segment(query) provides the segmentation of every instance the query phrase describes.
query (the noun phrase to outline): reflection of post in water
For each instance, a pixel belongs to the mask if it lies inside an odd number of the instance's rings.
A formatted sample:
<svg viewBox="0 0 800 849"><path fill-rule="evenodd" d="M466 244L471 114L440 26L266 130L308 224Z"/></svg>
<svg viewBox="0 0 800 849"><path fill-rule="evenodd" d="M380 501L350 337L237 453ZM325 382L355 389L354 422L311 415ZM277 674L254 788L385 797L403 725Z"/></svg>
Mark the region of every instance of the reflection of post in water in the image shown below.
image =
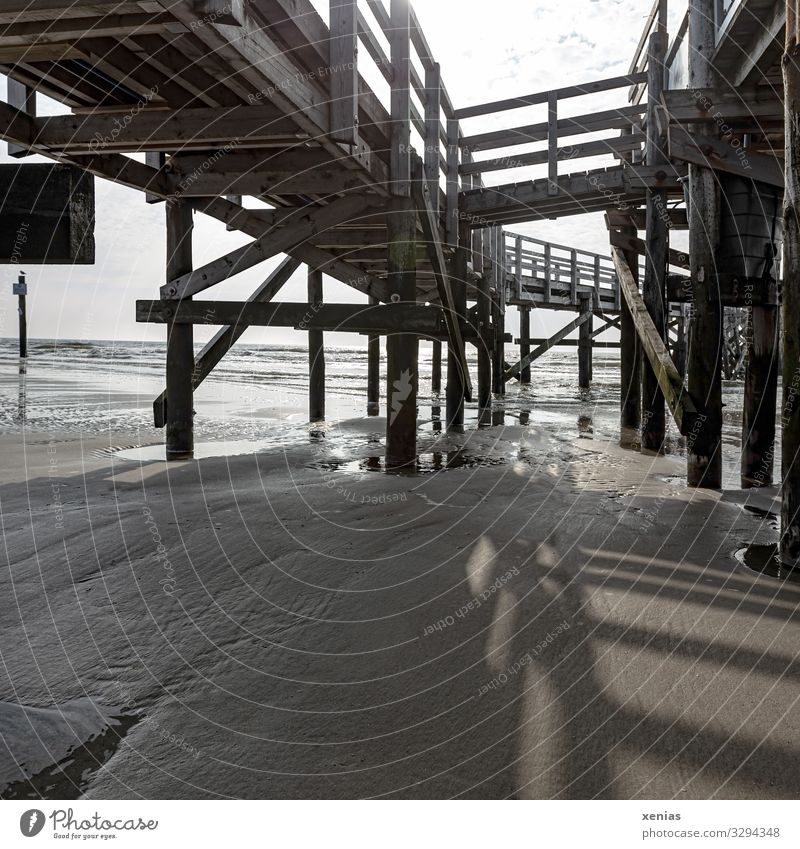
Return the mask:
<svg viewBox="0 0 800 849"><path fill-rule="evenodd" d="M434 432L442 432L441 408L438 395L434 395L433 401L431 409L432 428Z"/></svg>
<svg viewBox="0 0 800 849"><path fill-rule="evenodd" d="M591 437L593 434L593 422L591 416L585 415L580 415L578 419L578 432L579 436L587 436Z"/></svg>
<svg viewBox="0 0 800 849"><path fill-rule="evenodd" d="M26 420L26 359L20 356L19 365L18 403L18 419L23 422Z"/></svg>

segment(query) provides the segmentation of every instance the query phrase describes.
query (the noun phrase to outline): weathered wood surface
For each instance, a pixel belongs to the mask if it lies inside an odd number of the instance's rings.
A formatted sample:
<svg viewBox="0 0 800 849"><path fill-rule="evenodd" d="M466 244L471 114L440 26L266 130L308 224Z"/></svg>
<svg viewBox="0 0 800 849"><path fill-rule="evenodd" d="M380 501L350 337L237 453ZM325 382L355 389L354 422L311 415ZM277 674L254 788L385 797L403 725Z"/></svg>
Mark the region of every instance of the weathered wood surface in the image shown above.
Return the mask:
<svg viewBox="0 0 800 849"><path fill-rule="evenodd" d="M667 209L667 195L663 189L655 188L648 191L646 210L645 270L642 288L642 298L655 327L665 342L667 338L666 323L666 282L669 247L669 231L662 211ZM667 33L657 27L650 37L648 46L647 139L645 150L645 161L648 166L662 166L668 171L665 128L658 115L665 74L663 63L667 49ZM642 409L641 444L643 449L657 451L662 449L666 433L666 416L664 400L657 377L647 362L642 365Z"/></svg>
<svg viewBox="0 0 800 849"><path fill-rule="evenodd" d="M31 265L76 264L93 264L95 260L95 194L93 178L78 169L69 166L48 164L7 164L0 167L0 262Z"/></svg>
<svg viewBox="0 0 800 849"><path fill-rule="evenodd" d="M166 365L166 393L167 409L162 414L166 421L166 460L171 461L184 460L193 457L194 448L192 371L194 366L193 326L172 321L168 323ZM193 210L184 202L178 201L165 204L166 228L167 278L187 273L192 267Z"/></svg>
<svg viewBox="0 0 800 849"><path fill-rule="evenodd" d="M713 277L716 267L719 236L719 205L717 180L711 168L696 164L689 164L689 242L691 266L691 281L694 299L694 314L687 366L688 389L703 409L703 415L687 443L687 481L690 486L716 489L722 485L722 387L721 360L723 348L722 335L722 307ZM703 88L714 87L717 78L712 59L715 42L714 14L716 0L693 0L689 9L689 82L691 87Z"/></svg>
<svg viewBox="0 0 800 849"><path fill-rule="evenodd" d="M669 127L669 154L671 158L712 169L734 174L784 188L783 166L780 160L773 156L746 150L739 144L733 145L728 139L718 139L692 132L680 127Z"/></svg>
<svg viewBox="0 0 800 849"><path fill-rule="evenodd" d="M329 59L331 71L331 138L344 144L355 145L358 141L358 96L359 90L357 53L358 49L358 13L356 0L330 0L330 13L329 17L331 34Z"/></svg>
<svg viewBox="0 0 800 849"><path fill-rule="evenodd" d="M445 340L449 337L442 310L437 306L407 303L390 303L377 306L329 303L315 310L306 303L289 302L265 303L234 301L195 301L137 300L136 305L136 321L145 323L219 325L236 327L247 326L265 326L288 327L305 330L312 329L382 335L406 331L410 334ZM477 339L477 329L466 320L462 318L461 329L463 339Z"/></svg>
<svg viewBox="0 0 800 849"><path fill-rule="evenodd" d="M637 286L626 258L619 248L612 248L612 253L621 285L621 290L627 304L644 352L658 380L668 406L681 433L685 435L691 432L698 418L697 407L687 391L662 338L652 321Z"/></svg>

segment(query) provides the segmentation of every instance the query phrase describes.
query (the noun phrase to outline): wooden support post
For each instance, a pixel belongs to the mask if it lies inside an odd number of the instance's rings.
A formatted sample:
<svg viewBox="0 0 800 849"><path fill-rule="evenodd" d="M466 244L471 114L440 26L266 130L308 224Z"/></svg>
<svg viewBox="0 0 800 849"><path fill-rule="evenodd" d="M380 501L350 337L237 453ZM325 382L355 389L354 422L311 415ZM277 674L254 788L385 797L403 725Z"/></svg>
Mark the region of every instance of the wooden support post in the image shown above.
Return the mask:
<svg viewBox="0 0 800 849"><path fill-rule="evenodd" d="M520 317L520 360L525 362L530 353L530 308L525 306L519 307ZM522 369L520 373L520 383L528 386L531 382L531 371L530 364L526 364Z"/></svg>
<svg viewBox="0 0 800 849"><path fill-rule="evenodd" d="M620 297L620 356L621 378L620 419L620 446L631 447L638 442L639 430L641 423L641 383L642 365L641 347L629 305L624 297ZM633 276L634 283L638 289L639 257L636 252L627 252L625 256ZM638 231L634 225L622 229L625 235L636 237ZM621 291L619 283L617 288Z"/></svg>
<svg viewBox="0 0 800 849"><path fill-rule="evenodd" d="M326 371L323 330L309 329L308 334L309 364L309 418L311 423L325 421L325 393ZM308 295L309 311L314 312L323 302L323 276L321 271L309 269L308 278Z"/></svg>
<svg viewBox="0 0 800 849"><path fill-rule="evenodd" d="M493 390L495 395L501 396L505 395L506 376L505 349L504 341L505 329L504 299L505 279L505 259L502 252L502 227L493 227L491 231L492 245L492 264L494 295L492 308L493 312L495 333L494 338L493 361Z"/></svg>
<svg viewBox="0 0 800 849"><path fill-rule="evenodd" d="M395 198L387 223L388 256L387 279L392 299L404 303L416 303L416 240L417 218L412 199L412 185L410 136L411 128L411 106L410 9L408 0L391 0L390 11L391 20L390 39L392 69L390 171L391 190ZM416 448L419 340L415 334L401 333L387 336L387 399L386 468L414 468L416 461Z"/></svg>
<svg viewBox="0 0 800 849"><path fill-rule="evenodd" d="M741 482L742 488L753 488L771 486L773 480L778 372L778 308L771 306L754 306L749 310L747 364L743 408L742 435Z"/></svg>
<svg viewBox="0 0 800 849"><path fill-rule="evenodd" d="M798 14L795 0L786 0L786 42L783 66L785 125L785 167L786 189L784 197L783 287L782 306L783 342L782 469L781 557L789 566L795 566L800 560L800 395L798 391L800 384L800 39Z"/></svg>
<svg viewBox="0 0 800 849"><path fill-rule="evenodd" d="M484 267L478 286L478 325L481 336L478 345L478 396L479 416L478 423L480 427L491 426L492 400L492 356L493 344L491 322L492 305L490 289L490 272L488 267Z"/></svg>
<svg viewBox="0 0 800 849"><path fill-rule="evenodd" d="M242 321L221 328L203 348L195 360L192 378L193 391L199 387L248 328L248 324ZM248 299L247 303L269 303L303 263L288 256L269 276ZM153 402L155 428L164 428L166 424L166 389Z"/></svg>
<svg viewBox="0 0 800 849"><path fill-rule="evenodd" d="M367 392L368 396L367 413L371 418L380 415L380 336L376 334L371 334L368 338L368 383ZM376 299L370 298L369 303L374 306L379 303Z"/></svg>
<svg viewBox="0 0 800 849"><path fill-rule="evenodd" d="M14 287L18 297L19 337L19 355L21 359L27 359L27 321L26 306L27 286L25 273L21 272L18 277L18 282Z"/></svg>
<svg viewBox="0 0 800 849"><path fill-rule="evenodd" d="M648 190L646 210L646 233L645 272L642 290L643 299L655 326L663 339L667 339L665 302L666 292L667 258L669 246L669 234L666 216L666 191L658 189ZM664 61L667 49L667 34L659 28L650 37L648 48L648 92L647 137L645 153L647 165L667 165L666 142L658 112L664 84ZM665 402L658 379L646 360L642 365L642 408L641 445L644 450L662 451L666 431L666 413Z"/></svg>
<svg viewBox="0 0 800 849"><path fill-rule="evenodd" d="M446 424L448 431L459 433L464 431L464 376L462 366L464 351L455 350L451 340L448 345L446 400ZM451 261L450 281L457 313L461 317L465 317L467 309L467 292L466 287L468 248L459 245Z"/></svg>
<svg viewBox="0 0 800 849"><path fill-rule="evenodd" d="M7 76L7 103L17 109L32 117L36 117L36 95L35 90ZM30 155L31 151L26 147L9 142L7 146L8 155L14 158L21 158Z"/></svg>
<svg viewBox="0 0 800 849"><path fill-rule="evenodd" d="M456 311L460 317L466 317L467 301L466 285L468 254L468 228L464 227L458 216L459 172L459 123L455 118L449 118L447 125L448 148L447 153L447 194L446 225L447 241L453 251L450 263L450 283ZM465 351L454 350L453 342L449 341L448 348L446 398L446 427L451 432L464 432L464 378L461 363L465 358Z"/></svg>
<svg viewBox="0 0 800 849"><path fill-rule="evenodd" d="M151 168L162 169L166 162L166 153L149 151L145 153L145 164ZM145 201L149 204L157 204L164 200L158 195L145 192Z"/></svg>
<svg viewBox="0 0 800 849"><path fill-rule="evenodd" d="M581 294L579 298L581 316L589 314L590 318L582 323L579 330L579 344L578 348L579 368L579 388L584 389L590 388L592 379L592 350L593 346L592 333L592 296Z"/></svg>
<svg viewBox="0 0 800 849"><path fill-rule="evenodd" d="M689 230L691 277L693 290L694 317L687 366L688 391L703 410L687 439L687 481L690 487L719 488L722 483L722 381L721 377L722 333L722 309L715 280L716 254L719 237L719 205L717 184L713 170L696 164L689 164ZM715 0L689 0L689 86L693 89L712 87L716 81L712 60L715 43Z"/></svg>
<svg viewBox="0 0 800 849"><path fill-rule="evenodd" d="M684 304L679 304L680 313L676 320L676 340L674 344L673 357L677 370L682 377L685 377L686 371L686 364L688 345L687 318L687 306Z"/></svg>
<svg viewBox="0 0 800 849"><path fill-rule="evenodd" d="M194 454L193 415L193 387L192 380L194 365L193 328L191 324L173 323L168 328L166 374L166 460L171 461L191 459ZM191 205L181 200L166 202L167 267L166 272L167 282L192 271L192 245L193 215Z"/></svg>
<svg viewBox="0 0 800 849"><path fill-rule="evenodd" d="M432 361L431 390L432 394L437 395L441 394L442 355L442 344L441 340L434 340L432 346Z"/></svg>

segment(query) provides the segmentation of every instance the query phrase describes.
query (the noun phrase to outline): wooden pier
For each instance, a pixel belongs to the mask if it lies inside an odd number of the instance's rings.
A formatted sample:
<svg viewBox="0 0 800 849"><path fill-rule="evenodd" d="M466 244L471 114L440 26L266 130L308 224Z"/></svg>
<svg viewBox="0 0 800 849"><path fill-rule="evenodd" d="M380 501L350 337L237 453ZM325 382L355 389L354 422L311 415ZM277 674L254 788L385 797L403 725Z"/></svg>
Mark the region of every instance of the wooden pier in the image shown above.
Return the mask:
<svg viewBox="0 0 800 849"><path fill-rule="evenodd" d="M446 382L446 423L454 431L464 430L464 402L477 399L481 424L490 424L492 402L513 379L529 383L536 360L556 344L576 346L579 385L591 384L592 347L605 331L618 330L621 362L620 443L660 451L669 414L687 439L689 486L721 487L722 376L745 370L743 484L769 486L775 433L779 305L783 302L783 426L784 556L800 558L800 405L795 404L800 336L797 208L797 14L790 0L785 98L780 70L786 10L782 0L692 0L679 29L668 34L666 0L655 0L627 74L461 108L451 102L441 68L407 0L330 0L328 25L308 0L7 0L0 5L0 71L9 78L8 102L0 104L0 133L16 158L41 153L62 166L140 190L150 203L164 202L168 260L163 285L153 284L154 299L136 304L137 320L167 325L166 390L154 403L156 426L165 427L168 459L193 456L193 392L249 325L293 327L305 334L309 344L310 421L325 418L325 331L348 331L369 337L369 376L364 405L370 415L379 413L378 360L381 337L387 348L386 459L392 467L414 466L416 453L419 339L434 341L433 391ZM604 213L610 248L606 256L532 238L505 228L588 213ZM737 257L734 198L758 191L763 218L775 210L763 257ZM195 215L207 215L249 236L250 242L200 267L192 266L192 228ZM246 302L219 300L230 277L280 256L286 257ZM530 310L573 312L550 338L531 338ZM308 302L272 302L300 266L307 267ZM323 274L345 283L362 299L354 304L329 303L324 294ZM35 113L37 92L70 107L70 115L42 118ZM222 328L194 361L192 341L196 323ZM387 82L391 96L383 100L365 81L368 64ZM516 109L539 106L542 120L522 125L512 117ZM506 334L506 312L520 310L520 337ZM573 98L594 98L602 107L573 115ZM777 255L784 201L786 233L782 279ZM726 309L732 317L737 353L725 348ZM688 252L669 244L672 231L688 231ZM478 133L473 120L489 116L496 129ZM478 349L478 373L470 374L468 345ZM507 363L506 343L519 345L519 361ZM528 177L497 183L510 168ZM270 208L248 208L242 198L254 198ZM754 26L768 12L770 27Z"/></svg>

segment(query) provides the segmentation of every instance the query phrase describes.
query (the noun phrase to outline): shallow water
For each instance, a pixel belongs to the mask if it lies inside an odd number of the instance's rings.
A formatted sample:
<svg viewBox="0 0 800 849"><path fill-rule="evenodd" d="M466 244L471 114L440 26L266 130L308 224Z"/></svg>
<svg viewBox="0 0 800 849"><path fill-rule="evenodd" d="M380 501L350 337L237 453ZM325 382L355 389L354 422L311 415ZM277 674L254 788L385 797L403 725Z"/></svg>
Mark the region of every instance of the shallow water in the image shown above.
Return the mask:
<svg viewBox="0 0 800 849"><path fill-rule="evenodd" d="M0 340L0 432L67 432L88 436L109 435L109 449L129 449L119 457L140 461L161 459L163 433L152 425L152 400L164 389L164 344L126 342L31 340L25 367L21 367L15 339ZM336 422L364 418L366 403L367 352L365 348L327 348L327 429L309 429L307 417L307 351L304 347L240 345L233 349L195 394L197 458L267 452L305 443L324 432L326 447L347 457L348 449L363 448L365 438L381 454L382 433L376 422L359 433L337 431ZM539 426L564 439L615 441L618 435L619 360L616 350L595 350L593 385L589 391L577 388L577 353L571 349L551 351L535 364L530 387L512 382L504 399L495 398L493 424ZM726 383L725 388L725 486L738 487L742 383ZM445 399L430 396L431 347L423 343L420 354L419 414L422 435L440 428ZM683 454L686 444L673 430L666 444L667 453ZM478 429L478 410L475 402L466 406L465 420L468 431ZM135 443L122 443L114 436L136 434ZM509 346L506 357L511 359L516 351Z"/></svg>

